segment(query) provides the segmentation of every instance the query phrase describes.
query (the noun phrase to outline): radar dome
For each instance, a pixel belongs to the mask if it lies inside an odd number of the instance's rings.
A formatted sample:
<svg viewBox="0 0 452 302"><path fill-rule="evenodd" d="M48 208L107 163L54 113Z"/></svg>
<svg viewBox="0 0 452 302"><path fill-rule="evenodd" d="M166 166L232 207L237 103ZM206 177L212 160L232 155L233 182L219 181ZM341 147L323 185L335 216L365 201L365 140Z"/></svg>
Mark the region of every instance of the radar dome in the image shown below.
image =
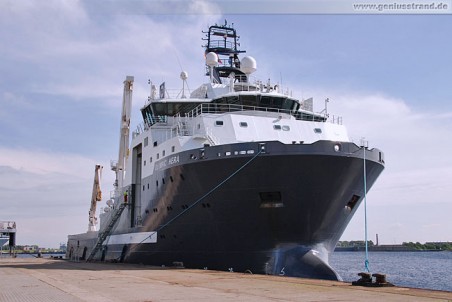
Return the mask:
<svg viewBox="0 0 452 302"><path fill-rule="evenodd" d="M186 71L182 71L180 75L180 78L185 81L186 80L188 79L188 73Z"/></svg>
<svg viewBox="0 0 452 302"><path fill-rule="evenodd" d="M210 52L206 54L206 64L211 67L217 66L218 64L218 58L217 54L213 52Z"/></svg>
<svg viewBox="0 0 452 302"><path fill-rule="evenodd" d="M244 73L248 75L256 71L257 70L257 66L256 61L253 57L249 56L245 56L241 61L241 68L240 68Z"/></svg>

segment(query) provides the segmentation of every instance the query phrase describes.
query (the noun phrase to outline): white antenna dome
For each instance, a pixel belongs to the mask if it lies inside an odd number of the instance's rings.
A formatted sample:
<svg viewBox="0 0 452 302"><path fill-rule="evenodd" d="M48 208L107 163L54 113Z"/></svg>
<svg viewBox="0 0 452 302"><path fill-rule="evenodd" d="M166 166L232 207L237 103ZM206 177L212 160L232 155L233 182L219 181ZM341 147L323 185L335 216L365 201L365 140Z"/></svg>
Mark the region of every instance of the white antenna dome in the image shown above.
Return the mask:
<svg viewBox="0 0 452 302"><path fill-rule="evenodd" d="M249 56L245 56L241 61L241 71L248 75L256 71L257 70L257 66L256 61L253 57Z"/></svg>
<svg viewBox="0 0 452 302"><path fill-rule="evenodd" d="M210 52L206 54L206 63L209 67L213 67L218 65L218 58L217 54L213 52Z"/></svg>
<svg viewBox="0 0 452 302"><path fill-rule="evenodd" d="M180 75L180 78L184 81L188 79L188 73L186 71L182 71Z"/></svg>

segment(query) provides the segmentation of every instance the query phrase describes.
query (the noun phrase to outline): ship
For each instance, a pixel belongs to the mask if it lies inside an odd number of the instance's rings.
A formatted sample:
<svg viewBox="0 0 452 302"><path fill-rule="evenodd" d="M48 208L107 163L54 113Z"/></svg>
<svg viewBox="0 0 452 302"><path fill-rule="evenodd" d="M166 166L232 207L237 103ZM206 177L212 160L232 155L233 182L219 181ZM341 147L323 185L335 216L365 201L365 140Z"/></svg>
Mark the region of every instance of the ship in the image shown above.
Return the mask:
<svg viewBox="0 0 452 302"><path fill-rule="evenodd" d="M96 166L88 232L68 236L66 258L78 260L135 263L155 266L178 267L336 280L342 279L327 261L353 215L384 168L384 154L381 150L351 141L341 118L329 116L326 99L323 111L313 112L313 99L299 100L277 83L253 79L257 68L256 60L241 50L236 29L226 23L212 25L203 33L205 64L202 72L206 77L206 82L190 92L187 84L188 72L180 73L182 88L177 96L170 96L164 82L158 86L150 83L150 95L141 110L142 122L135 131L130 130L130 115L134 77L128 75L125 81L120 126L119 157L110 165L116 176L113 190L99 216L100 222L97 230L96 204L100 200L99 181L100 166Z"/></svg>

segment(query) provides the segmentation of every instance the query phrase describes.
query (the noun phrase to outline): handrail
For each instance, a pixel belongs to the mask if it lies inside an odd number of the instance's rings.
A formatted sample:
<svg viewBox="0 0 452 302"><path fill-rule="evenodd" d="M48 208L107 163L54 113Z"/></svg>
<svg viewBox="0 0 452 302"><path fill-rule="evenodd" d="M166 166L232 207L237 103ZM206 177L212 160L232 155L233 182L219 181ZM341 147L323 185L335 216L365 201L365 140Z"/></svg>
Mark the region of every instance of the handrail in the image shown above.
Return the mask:
<svg viewBox="0 0 452 302"><path fill-rule="evenodd" d="M310 113L290 110L288 109L282 109L267 107L262 107L245 105L233 104L211 103L203 103L198 106L186 114L189 119L193 118L203 113L222 113L238 111L257 111L286 114L294 116L297 120L316 121L326 121L328 117L325 117L314 113ZM337 118L332 121L342 122L342 119Z"/></svg>

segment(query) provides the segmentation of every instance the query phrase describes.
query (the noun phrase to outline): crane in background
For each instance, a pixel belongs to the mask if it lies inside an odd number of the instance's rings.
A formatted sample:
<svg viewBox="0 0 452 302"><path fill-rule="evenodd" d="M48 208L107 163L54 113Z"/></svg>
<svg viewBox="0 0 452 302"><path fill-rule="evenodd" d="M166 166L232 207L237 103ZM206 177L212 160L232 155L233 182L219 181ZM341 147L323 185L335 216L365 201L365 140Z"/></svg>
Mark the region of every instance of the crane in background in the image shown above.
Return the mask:
<svg viewBox="0 0 452 302"><path fill-rule="evenodd" d="M100 184L102 169L103 167L100 165L96 165L95 168L95 172L93 186L91 202L91 206L89 212L89 217L88 232L93 231L97 231L96 227L97 223L96 211L97 207L97 202L101 201L102 197L102 193L101 191Z"/></svg>

